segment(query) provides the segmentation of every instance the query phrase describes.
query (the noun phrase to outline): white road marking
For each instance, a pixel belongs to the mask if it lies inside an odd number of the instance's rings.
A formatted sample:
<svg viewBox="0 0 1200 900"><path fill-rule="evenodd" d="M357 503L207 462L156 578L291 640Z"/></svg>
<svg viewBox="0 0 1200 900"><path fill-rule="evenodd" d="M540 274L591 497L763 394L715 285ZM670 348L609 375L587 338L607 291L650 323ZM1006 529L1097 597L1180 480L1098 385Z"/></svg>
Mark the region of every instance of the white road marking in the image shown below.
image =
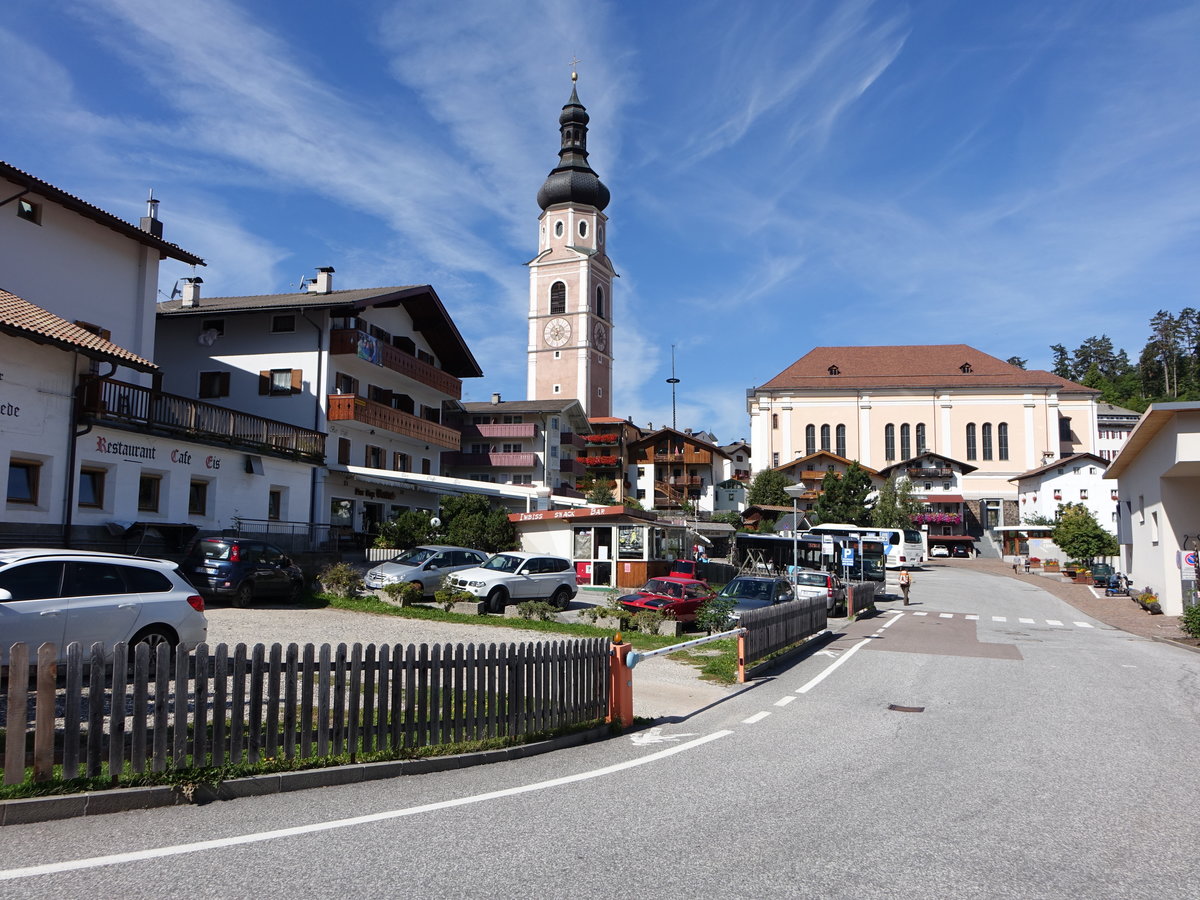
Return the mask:
<svg viewBox="0 0 1200 900"><path fill-rule="evenodd" d="M945 613L941 613L943 614L939 614L939 618L953 618L953 614Z"/></svg>
<svg viewBox="0 0 1200 900"><path fill-rule="evenodd" d="M966 619L972 621L978 621L980 617L977 615L970 614L965 616Z"/></svg>
<svg viewBox="0 0 1200 900"><path fill-rule="evenodd" d="M1073 624L1079 627L1084 628L1093 628L1092 624L1085 622L1074 622Z"/></svg>
<svg viewBox="0 0 1200 900"><path fill-rule="evenodd" d="M1058 620L1046 620L1046 624L1052 626L1061 626L1064 624Z"/></svg>
<svg viewBox="0 0 1200 900"><path fill-rule="evenodd" d="M783 697L776 701L774 705L781 707L785 706L797 699L794 695L789 695Z"/></svg>
<svg viewBox="0 0 1200 900"><path fill-rule="evenodd" d="M1028 618L1018 618L1018 622L1022 624L1035 624L1035 620Z"/></svg>
<svg viewBox="0 0 1200 900"><path fill-rule="evenodd" d="M891 619L881 627L880 631L889 627L896 622L900 620L900 616L904 613L897 613L897 616Z"/></svg>
<svg viewBox="0 0 1200 900"><path fill-rule="evenodd" d="M743 720L742 719L742 724L754 724L768 717L771 713L768 711L761 711Z"/></svg>
<svg viewBox="0 0 1200 900"><path fill-rule="evenodd" d="M1126 664L1122 664L1121 668L1122 667L1127 668L1137 668L1137 666L1136 665Z"/></svg>
<svg viewBox="0 0 1200 900"><path fill-rule="evenodd" d="M609 775L669 757L732 734L732 730L725 729L642 757L601 768L541 782L407 808L324 822L191 843L5 870L0 870L0 881L6 881L162 858L362 825L479 803L589 780Z"/></svg>
<svg viewBox="0 0 1200 900"><path fill-rule="evenodd" d="M662 733L662 727L656 726L644 732L640 732L630 736L631 742L635 745L646 745L660 743L674 742L686 737L690 737L696 733L681 733L669 735Z"/></svg>
<svg viewBox="0 0 1200 900"><path fill-rule="evenodd" d="M929 614L926 612L913 612L912 615L917 616L926 616Z"/></svg>
<svg viewBox="0 0 1200 900"><path fill-rule="evenodd" d="M821 655L830 657L836 659L840 655L840 651L828 650L820 650L816 655Z"/></svg>
<svg viewBox="0 0 1200 900"><path fill-rule="evenodd" d="M870 642L871 638L865 638L857 644L852 647L822 672L796 691L799 695L806 693L818 684L838 667L849 659L856 651Z"/></svg>
<svg viewBox="0 0 1200 900"><path fill-rule="evenodd" d="M996 622L1003 623L1007 621L1007 617L997 616L993 616L991 621Z"/></svg>

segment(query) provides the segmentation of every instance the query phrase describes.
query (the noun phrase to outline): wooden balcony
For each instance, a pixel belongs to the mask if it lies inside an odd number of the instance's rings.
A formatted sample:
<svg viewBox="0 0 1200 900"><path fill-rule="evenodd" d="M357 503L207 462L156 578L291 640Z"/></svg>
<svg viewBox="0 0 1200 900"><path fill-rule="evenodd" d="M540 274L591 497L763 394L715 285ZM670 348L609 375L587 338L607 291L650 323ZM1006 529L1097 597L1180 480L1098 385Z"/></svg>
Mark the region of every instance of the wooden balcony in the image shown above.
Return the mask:
<svg viewBox="0 0 1200 900"><path fill-rule="evenodd" d="M141 433L177 437L269 455L320 463L324 462L326 434L182 396L155 391L138 385L106 380L86 380L79 386L80 417L86 422L136 428Z"/></svg>
<svg viewBox="0 0 1200 900"><path fill-rule="evenodd" d="M560 445L581 448L589 448L595 445L584 441L583 436L577 433L564 431L560 433ZM615 445L616 441L612 443Z"/></svg>
<svg viewBox="0 0 1200 900"><path fill-rule="evenodd" d="M456 450L461 446L460 434L457 430L369 400L360 396L345 394L327 395L327 417L329 421L356 421L421 441Z"/></svg>
<svg viewBox="0 0 1200 900"><path fill-rule="evenodd" d="M801 481L822 480L830 473L825 470L803 470L800 474Z"/></svg>
<svg viewBox="0 0 1200 900"><path fill-rule="evenodd" d="M492 452L484 453L448 452L441 455L443 466L480 469L493 468L535 468L537 461L536 454L532 452Z"/></svg>
<svg viewBox="0 0 1200 900"><path fill-rule="evenodd" d="M461 399L462 387L460 379L393 346L373 338L364 332L354 329L338 329L332 331L330 337L330 354L335 355L352 355L379 366L383 366L456 399Z"/></svg>
<svg viewBox="0 0 1200 900"><path fill-rule="evenodd" d="M537 426L531 422L521 424L489 424L467 425L460 429L464 440L503 438L533 439L537 437Z"/></svg>
<svg viewBox="0 0 1200 900"><path fill-rule="evenodd" d="M954 470L950 468L916 467L906 469L907 476L911 479L917 480L927 478L949 478L954 476Z"/></svg>

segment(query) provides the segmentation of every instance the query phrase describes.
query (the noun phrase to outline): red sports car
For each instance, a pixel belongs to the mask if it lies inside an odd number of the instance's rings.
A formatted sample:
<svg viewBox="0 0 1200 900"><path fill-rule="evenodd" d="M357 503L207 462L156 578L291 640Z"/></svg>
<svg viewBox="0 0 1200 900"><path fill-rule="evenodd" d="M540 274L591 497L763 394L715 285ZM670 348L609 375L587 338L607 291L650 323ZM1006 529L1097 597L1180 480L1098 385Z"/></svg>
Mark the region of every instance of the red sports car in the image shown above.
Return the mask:
<svg viewBox="0 0 1200 900"><path fill-rule="evenodd" d="M715 593L706 582L685 576L670 575L651 579L635 593L623 596L618 601L622 607L633 612L648 610L661 612L681 622L690 622L695 620L699 606L713 597Z"/></svg>

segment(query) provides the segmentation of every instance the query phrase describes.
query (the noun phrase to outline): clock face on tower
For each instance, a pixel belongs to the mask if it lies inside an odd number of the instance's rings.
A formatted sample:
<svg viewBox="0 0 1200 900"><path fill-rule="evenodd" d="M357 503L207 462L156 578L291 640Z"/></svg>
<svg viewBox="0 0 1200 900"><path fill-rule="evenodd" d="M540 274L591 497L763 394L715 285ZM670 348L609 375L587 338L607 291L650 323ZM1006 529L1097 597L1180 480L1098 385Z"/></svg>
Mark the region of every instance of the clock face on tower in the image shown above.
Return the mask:
<svg viewBox="0 0 1200 900"><path fill-rule="evenodd" d="M608 337L605 326L598 321L594 326L593 337L594 343L597 349L601 351L605 351L607 347Z"/></svg>
<svg viewBox="0 0 1200 900"><path fill-rule="evenodd" d="M565 318L557 317L548 321L543 331L545 343L552 347L560 347L567 343L571 335L571 325Z"/></svg>

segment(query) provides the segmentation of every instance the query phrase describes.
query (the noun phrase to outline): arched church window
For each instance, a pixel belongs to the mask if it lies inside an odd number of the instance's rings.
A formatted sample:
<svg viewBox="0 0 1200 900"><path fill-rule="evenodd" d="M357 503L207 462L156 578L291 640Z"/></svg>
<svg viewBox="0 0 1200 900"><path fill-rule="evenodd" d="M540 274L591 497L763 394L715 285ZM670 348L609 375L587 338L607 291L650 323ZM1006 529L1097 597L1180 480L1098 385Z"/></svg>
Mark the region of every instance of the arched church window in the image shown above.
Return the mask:
<svg viewBox="0 0 1200 900"><path fill-rule="evenodd" d="M578 230L580 238L586 238L587 234L588 224L586 220L581 220L578 224Z"/></svg>
<svg viewBox="0 0 1200 900"><path fill-rule="evenodd" d="M604 295L603 288L598 286L596 290L595 314L600 318L605 318Z"/></svg>
<svg viewBox="0 0 1200 900"><path fill-rule="evenodd" d="M552 284L550 291L550 314L555 315L565 314L566 310L566 288L564 283L560 281Z"/></svg>
<svg viewBox="0 0 1200 900"><path fill-rule="evenodd" d="M556 237L562 237L564 232L564 226L563 221L559 220L555 222L554 232Z"/></svg>

